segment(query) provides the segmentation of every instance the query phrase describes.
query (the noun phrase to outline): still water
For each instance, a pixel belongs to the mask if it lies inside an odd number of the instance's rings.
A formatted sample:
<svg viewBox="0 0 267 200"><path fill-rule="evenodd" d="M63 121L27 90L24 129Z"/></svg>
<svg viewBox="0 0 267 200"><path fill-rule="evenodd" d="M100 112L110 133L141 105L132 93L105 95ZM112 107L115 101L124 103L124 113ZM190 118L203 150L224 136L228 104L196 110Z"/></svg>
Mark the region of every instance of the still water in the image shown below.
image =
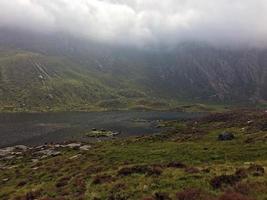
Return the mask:
<svg viewBox="0 0 267 200"><path fill-rule="evenodd" d="M75 112L53 113L36 113L32 114L26 113L0 113L0 147L10 146L19 144L30 145L38 145L46 143L54 142L54 143L73 140L75 141L94 140L85 136L85 134L93 128L109 130L122 133L118 137L138 136L157 133L161 130L157 128L157 120L170 120L194 118L202 114L194 113L168 112L146 111L113 111L111 112Z"/></svg>

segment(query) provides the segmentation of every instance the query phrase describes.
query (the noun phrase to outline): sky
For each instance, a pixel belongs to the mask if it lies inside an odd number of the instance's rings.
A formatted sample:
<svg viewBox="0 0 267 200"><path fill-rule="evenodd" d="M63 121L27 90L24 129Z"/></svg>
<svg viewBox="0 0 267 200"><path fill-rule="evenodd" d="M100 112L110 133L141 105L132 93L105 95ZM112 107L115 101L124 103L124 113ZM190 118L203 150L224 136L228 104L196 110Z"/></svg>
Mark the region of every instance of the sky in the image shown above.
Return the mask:
<svg viewBox="0 0 267 200"><path fill-rule="evenodd" d="M161 0L57 0L0 0L0 27L9 27L41 32L63 32L87 39L109 43L141 46L154 44L167 45L172 45L186 41L197 41L206 42L218 45L236 45L267 46L267 0Z"/></svg>

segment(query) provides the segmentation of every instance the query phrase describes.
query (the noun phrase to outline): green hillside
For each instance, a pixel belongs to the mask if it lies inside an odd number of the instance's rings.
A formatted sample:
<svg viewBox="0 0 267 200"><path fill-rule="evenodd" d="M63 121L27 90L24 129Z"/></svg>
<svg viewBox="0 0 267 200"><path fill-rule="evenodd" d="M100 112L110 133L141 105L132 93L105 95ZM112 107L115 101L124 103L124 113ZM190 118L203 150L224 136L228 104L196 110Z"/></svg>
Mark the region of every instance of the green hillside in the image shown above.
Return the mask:
<svg viewBox="0 0 267 200"><path fill-rule="evenodd" d="M124 71L126 69L109 72L110 71L98 71L92 67L77 63L65 57L44 55L27 51L17 50L0 50L0 111L42 111L77 110L93 110L116 109L125 109L131 107L135 108L152 106L156 103L159 107L167 105L158 100L153 100L153 94L147 94L147 90L133 78L141 79L142 77L136 74L143 74L137 69L129 73Z"/></svg>
<svg viewBox="0 0 267 200"><path fill-rule="evenodd" d="M8 112L19 111L35 112L44 111L79 111L133 109L167 109L174 108L191 110L208 109L194 104L230 104L241 105L256 104L267 105L267 95L266 91L267 81L267 49L239 49L235 50L225 49L219 49L208 45L191 43L182 44L173 49L138 49L127 47L110 46L76 39L65 36L54 36L34 35L2 31L0 35L0 111ZM184 108L182 104L189 104L190 108Z"/></svg>

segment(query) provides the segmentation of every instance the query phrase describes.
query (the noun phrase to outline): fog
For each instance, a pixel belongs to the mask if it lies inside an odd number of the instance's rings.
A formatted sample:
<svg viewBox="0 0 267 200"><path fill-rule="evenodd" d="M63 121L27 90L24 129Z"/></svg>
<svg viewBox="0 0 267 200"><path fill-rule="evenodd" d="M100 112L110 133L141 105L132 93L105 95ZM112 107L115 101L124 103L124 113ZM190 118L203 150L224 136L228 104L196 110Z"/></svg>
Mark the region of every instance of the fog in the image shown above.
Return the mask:
<svg viewBox="0 0 267 200"><path fill-rule="evenodd" d="M20 29L46 33L55 32L64 32L79 37L101 42L115 44L139 46L156 45L164 45L171 46L184 41L195 41L206 42L217 45L230 45L234 46L245 45L261 47L267 45L267 0L261 0L165 0L161 1L149 0L77 0L73 1L69 0L0 0L0 27L18 28Z"/></svg>

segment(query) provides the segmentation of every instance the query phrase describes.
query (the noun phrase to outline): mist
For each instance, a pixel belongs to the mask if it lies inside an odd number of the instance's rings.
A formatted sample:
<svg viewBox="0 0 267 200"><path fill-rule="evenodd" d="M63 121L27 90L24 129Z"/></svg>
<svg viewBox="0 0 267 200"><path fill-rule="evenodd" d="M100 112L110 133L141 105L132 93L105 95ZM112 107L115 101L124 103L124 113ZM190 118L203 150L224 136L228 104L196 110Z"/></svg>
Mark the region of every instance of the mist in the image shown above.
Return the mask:
<svg viewBox="0 0 267 200"><path fill-rule="evenodd" d="M216 45L223 46L221 45L263 47L267 46L267 0L200 0L166 0L162 1L148 0L77 0L73 1L67 0L0 0L0 28L16 28L30 31L46 33L66 33L77 37L109 44L114 44L135 46L142 47L152 45L157 45L172 46L185 41L194 41L205 42Z"/></svg>

